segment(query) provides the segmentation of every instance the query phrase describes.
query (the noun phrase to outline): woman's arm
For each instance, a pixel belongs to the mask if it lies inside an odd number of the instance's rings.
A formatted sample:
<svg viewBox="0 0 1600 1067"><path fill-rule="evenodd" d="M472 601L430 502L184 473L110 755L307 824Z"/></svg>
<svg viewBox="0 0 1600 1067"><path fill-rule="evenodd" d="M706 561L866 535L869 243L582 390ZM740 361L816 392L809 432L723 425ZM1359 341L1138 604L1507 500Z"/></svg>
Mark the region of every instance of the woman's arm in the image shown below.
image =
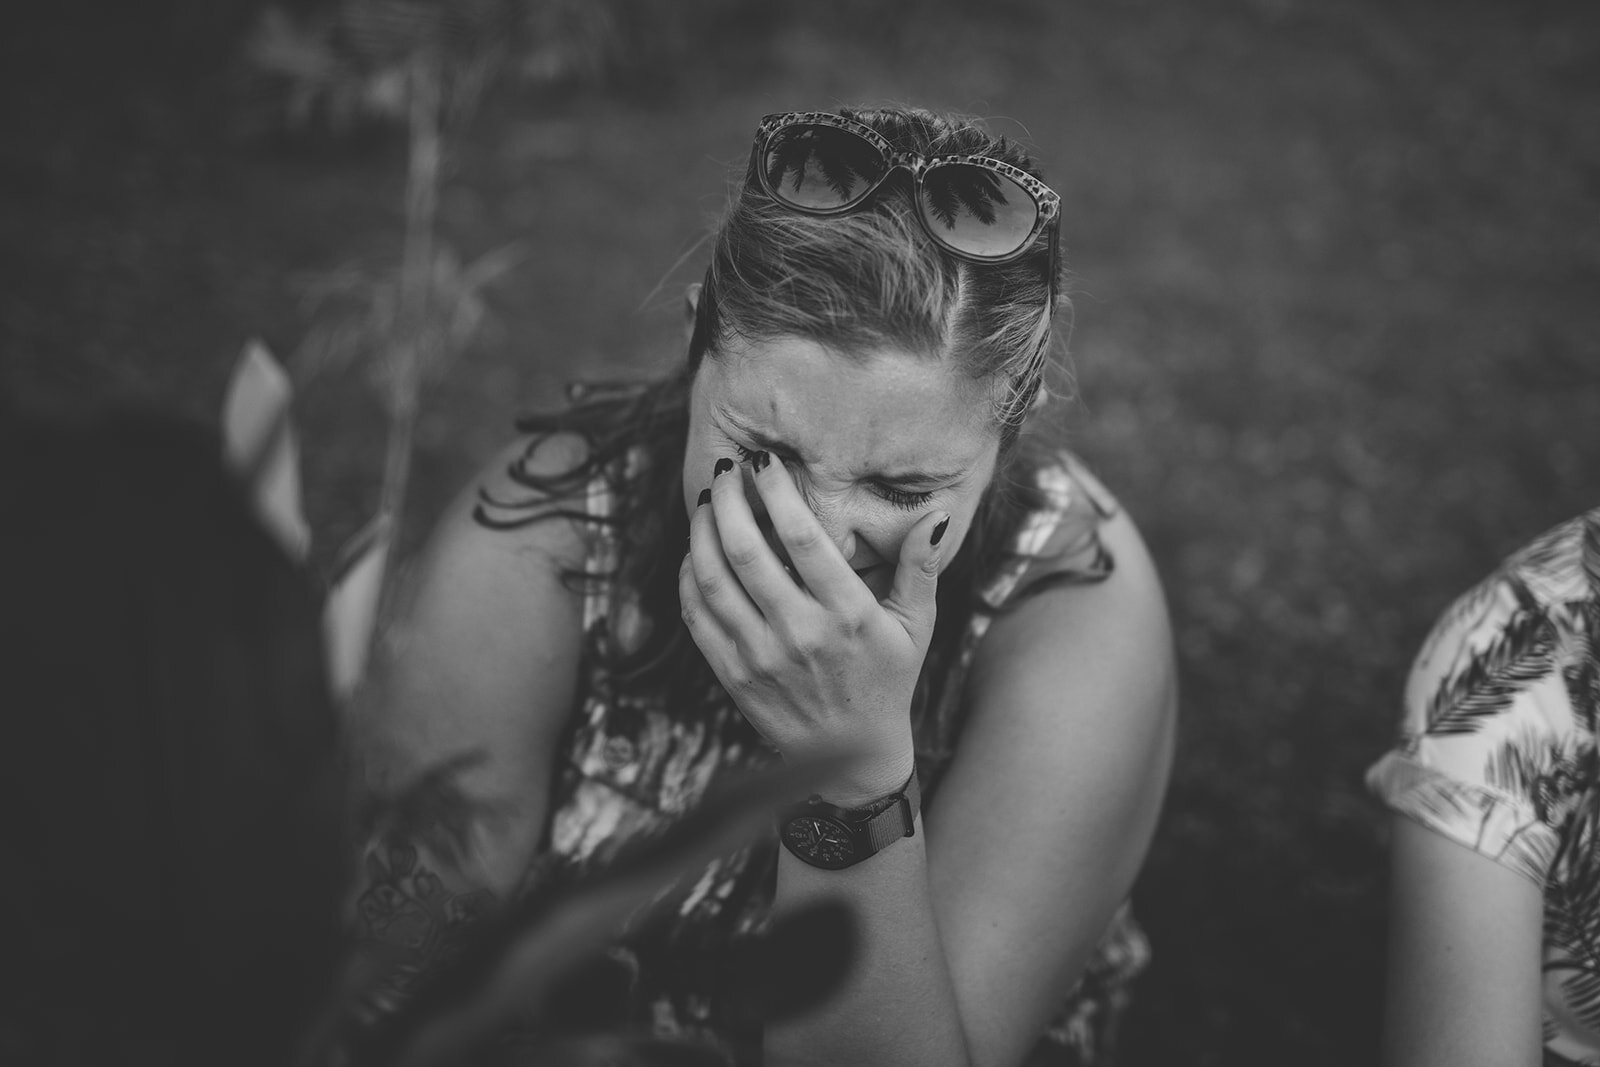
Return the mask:
<svg viewBox="0 0 1600 1067"><path fill-rule="evenodd" d="M768 1056L773 1063L1008 1064L1020 1062L1062 1003L1128 891L1146 853L1163 797L1172 750L1175 716L1175 675L1165 603L1153 567L1131 522L1119 516L1104 525L1101 536L1119 565L1106 582L1043 592L994 622L980 649L969 687L967 723L943 786L916 835L843 872L813 869L786 853L780 858L779 908L838 893L853 903L862 931L861 950L846 985L816 1012L768 1030Z"/></svg>
<svg viewBox="0 0 1600 1067"><path fill-rule="evenodd" d="M1525 877L1404 816L1393 817L1388 980L1381 1062L1388 1067L1534 1067L1542 1061L1541 1006L1541 958L1543 903L1540 889Z"/></svg>
<svg viewBox="0 0 1600 1067"><path fill-rule="evenodd" d="M968 725L930 817L931 882L976 1063L1017 1063L1058 1010L1118 908L1124 903L1146 855L1166 791L1176 732L1177 678L1167 609L1156 570L1131 520L1123 512L1103 522L1099 537L1117 565L1104 582L1041 593L993 623L974 664Z"/></svg>
<svg viewBox="0 0 1600 1067"><path fill-rule="evenodd" d="M369 680L351 707L351 732L368 824L355 912L365 935L416 951L419 968L449 943L448 929L515 887L534 855L545 817L555 745L573 700L581 627L581 600L561 579L562 568L582 566L585 534L568 519L552 518L513 530L489 530L472 517L479 486L500 497L527 498L527 488L510 485L504 469L513 462L545 475L568 469L582 457L581 443L563 438L546 441L524 460L525 441L505 451L446 512L407 579L396 615L376 652Z"/></svg>

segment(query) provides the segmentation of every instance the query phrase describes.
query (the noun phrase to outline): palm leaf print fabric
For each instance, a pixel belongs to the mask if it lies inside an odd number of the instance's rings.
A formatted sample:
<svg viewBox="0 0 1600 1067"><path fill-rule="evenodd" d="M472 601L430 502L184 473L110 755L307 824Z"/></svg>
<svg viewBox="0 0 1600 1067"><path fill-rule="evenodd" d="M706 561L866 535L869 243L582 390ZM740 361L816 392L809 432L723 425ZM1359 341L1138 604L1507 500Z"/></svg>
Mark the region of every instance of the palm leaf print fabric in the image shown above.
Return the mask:
<svg viewBox="0 0 1600 1067"><path fill-rule="evenodd" d="M1368 771L1367 786L1390 808L1526 877L1540 887L1544 895L1543 1000L1546 1063L1600 1066L1600 758L1596 744L1596 714L1600 707L1600 513L1600 507L1549 531L1517 552L1442 614L1415 660L1406 688L1399 742Z"/></svg>

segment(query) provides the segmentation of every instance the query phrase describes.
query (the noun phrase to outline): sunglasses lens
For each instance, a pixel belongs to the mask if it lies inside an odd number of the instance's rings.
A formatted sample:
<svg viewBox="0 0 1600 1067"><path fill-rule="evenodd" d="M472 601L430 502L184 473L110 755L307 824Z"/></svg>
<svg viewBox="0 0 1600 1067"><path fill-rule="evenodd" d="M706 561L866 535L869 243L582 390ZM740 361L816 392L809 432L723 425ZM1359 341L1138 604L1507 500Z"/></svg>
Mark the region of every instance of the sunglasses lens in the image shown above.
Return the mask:
<svg viewBox="0 0 1600 1067"><path fill-rule="evenodd" d="M760 163L768 188L778 199L798 208L816 211L828 211L851 206L867 195L883 178L889 163L876 146L855 133L822 125L799 124L780 129L769 138Z"/></svg>
<svg viewBox="0 0 1600 1067"><path fill-rule="evenodd" d="M919 206L929 229L937 239L958 251L982 258L1001 258L1019 250L1033 232L1040 210L1033 196L1014 180L988 168L968 163L948 163L933 167L923 174Z"/></svg>

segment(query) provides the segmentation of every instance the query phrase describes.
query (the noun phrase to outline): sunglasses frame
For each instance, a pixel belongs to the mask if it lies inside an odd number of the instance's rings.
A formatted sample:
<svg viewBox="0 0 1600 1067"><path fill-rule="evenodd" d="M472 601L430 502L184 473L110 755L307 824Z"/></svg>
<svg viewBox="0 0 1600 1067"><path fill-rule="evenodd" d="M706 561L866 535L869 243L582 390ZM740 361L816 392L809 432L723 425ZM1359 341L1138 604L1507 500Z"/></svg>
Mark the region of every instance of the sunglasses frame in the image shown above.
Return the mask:
<svg viewBox="0 0 1600 1067"><path fill-rule="evenodd" d="M925 231L943 250L966 261L991 265L1005 264L1021 257L1033 247L1043 229L1051 227L1051 261L1053 265L1061 197L1032 174L1012 164L984 155L950 155L925 157L915 153L895 151L891 143L869 125L830 112L790 112L765 115L758 126L752 148L750 167L760 188L771 198L794 210L823 217L847 214L863 206L896 170L904 168L911 173L916 217ZM998 256L985 256L956 248L938 234L925 216L921 193L923 176L940 165L967 164L990 170L1020 186L1034 200L1037 215L1030 231L1014 251ZM772 187L763 164L768 145L775 134L796 125L813 125L842 130L860 137L880 152L887 164L882 175L853 200L836 208L818 208L796 204Z"/></svg>

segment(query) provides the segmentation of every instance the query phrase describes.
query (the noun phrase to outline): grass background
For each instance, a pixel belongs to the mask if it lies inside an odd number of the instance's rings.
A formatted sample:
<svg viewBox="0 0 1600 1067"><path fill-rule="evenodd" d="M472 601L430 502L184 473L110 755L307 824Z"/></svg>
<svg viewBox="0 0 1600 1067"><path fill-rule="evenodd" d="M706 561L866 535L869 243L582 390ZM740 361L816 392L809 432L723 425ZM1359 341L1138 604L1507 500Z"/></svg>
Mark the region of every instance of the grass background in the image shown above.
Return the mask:
<svg viewBox="0 0 1600 1067"><path fill-rule="evenodd" d="M1065 201L1063 235L1076 276L1074 441L1143 526L1167 581L1182 660L1185 717L1170 804L1135 901L1158 949L1127 1035L1129 1062L1344 1064L1372 1059L1381 987L1384 817L1362 790L1362 772L1389 740L1406 665L1436 612L1506 552L1551 524L1600 502L1600 8L1590 5L1235 0L848 4L828 2L738 6L609 82L494 98L452 161L443 232L468 254L520 239L532 253L494 294L498 326L428 395L420 428L413 531L507 435L516 411L553 401L567 378L663 371L682 355L681 290L704 266L699 243L764 111L900 100L975 112L1031 144ZM131 11L62 3L0 34L0 384L12 405L48 409L127 397L213 418L232 359L252 335L288 357L308 329L299 295L305 272L399 252L404 144L390 131L254 141L229 136L228 57L255 3L166 0ZM354 375L325 374L300 384L308 507L324 551L359 526L375 505L382 417Z"/></svg>

